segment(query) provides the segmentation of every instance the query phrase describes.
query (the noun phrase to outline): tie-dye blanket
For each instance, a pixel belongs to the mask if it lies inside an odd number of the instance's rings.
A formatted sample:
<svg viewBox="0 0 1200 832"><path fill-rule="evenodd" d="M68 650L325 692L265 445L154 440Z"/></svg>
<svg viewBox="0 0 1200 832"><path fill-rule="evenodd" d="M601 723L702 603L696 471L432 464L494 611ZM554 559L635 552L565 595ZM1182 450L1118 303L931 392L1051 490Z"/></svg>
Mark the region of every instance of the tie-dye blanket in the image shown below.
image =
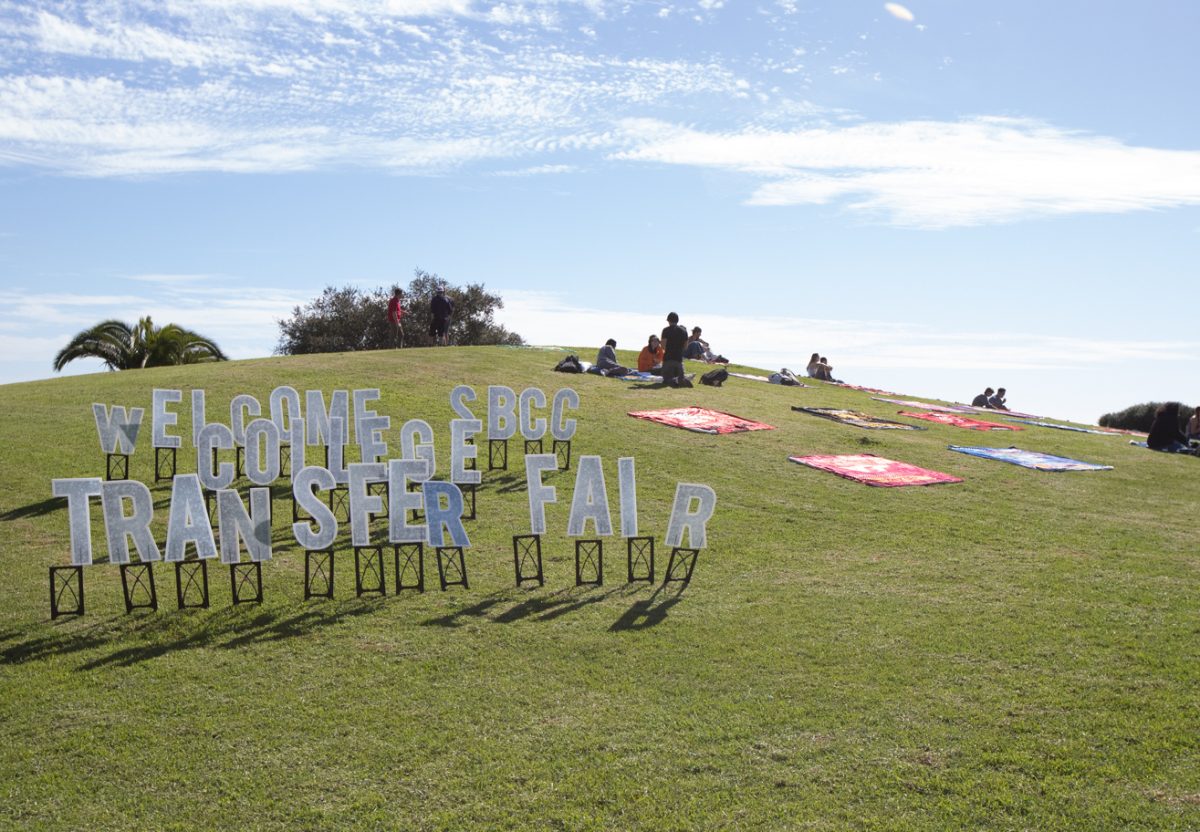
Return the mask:
<svg viewBox="0 0 1200 832"><path fill-rule="evenodd" d="M961 482L962 478L869 454L852 454L848 455L817 455L788 457L791 461L873 486L884 487L913 486Z"/></svg>
<svg viewBox="0 0 1200 832"><path fill-rule="evenodd" d="M994 430L1019 431L1025 429L1015 425L974 419L962 415L946 413L917 413L902 411L898 415L974 430Z"/></svg>
<svg viewBox="0 0 1200 832"><path fill-rule="evenodd" d="M865 429L920 430L925 430L920 427L876 417L858 411L832 408L818 408L793 406L792 410L809 414Z"/></svg>
<svg viewBox="0 0 1200 832"><path fill-rule="evenodd" d="M1014 448L965 447L950 445L950 450L974 456L1006 462L1041 471L1078 471L1111 470L1112 466L1090 463L1068 458Z"/></svg>
<svg viewBox="0 0 1200 832"><path fill-rule="evenodd" d="M770 425L745 419L733 415L717 411L693 406L650 411L628 412L630 416L692 431L713 434L724 434L737 432L775 429Z"/></svg>

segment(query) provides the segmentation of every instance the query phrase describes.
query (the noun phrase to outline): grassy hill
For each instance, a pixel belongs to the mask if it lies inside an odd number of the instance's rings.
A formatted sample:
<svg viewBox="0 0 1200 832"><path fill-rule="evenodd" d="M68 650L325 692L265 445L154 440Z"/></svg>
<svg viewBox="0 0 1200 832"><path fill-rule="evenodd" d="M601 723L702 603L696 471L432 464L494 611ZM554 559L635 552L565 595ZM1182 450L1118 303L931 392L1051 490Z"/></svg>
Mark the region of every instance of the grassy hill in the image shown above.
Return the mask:
<svg viewBox="0 0 1200 832"><path fill-rule="evenodd" d="M733 379L724 388L643 389L619 381L551 372L558 354L534 349L464 348L279 358L77 377L0 387L0 829L81 829L1193 829L1200 827L1200 710L1197 706L1200 564L1195 528L1200 460L1132 448L1124 438L1033 428L1014 434L978 433L932 423L925 432L864 431L791 411L790 405L849 407L891 417L899 408L829 384L797 389ZM616 458L635 456L642 532L662 540L676 482L706 482L718 492L718 507L690 587L626 585L623 547L610 539L602 588L575 588L572 540L565 535L575 470L550 475L560 500L548 509L545 588L513 588L511 535L529 531L520 442L510 445L509 472L485 472L467 558L472 587L356 600L348 539L340 540L336 601L303 601L304 556L291 540L285 488L275 494L275 559L263 567L264 604L231 606L227 568L212 564L212 609L177 611L171 570L158 569L159 612L124 615L118 567L101 562L86 571L87 615L49 621L47 568L70 563L65 501L50 498L54 477L104 476L90 406L94 401L148 408L131 477L153 481L148 411L154 386L185 390L178 433L190 437L187 389L207 389L209 420L222 420L235 393L266 397L280 383L304 389L382 388L378 410L394 419L425 418L436 431L440 472L446 464L450 389L457 384L576 389L582 398L574 454L602 455L616 522ZM874 489L788 462L789 454L868 452L961 476L964 483L921 488ZM627 410L705 405L775 425L775 430L717 437L629 419ZM1048 474L947 451L950 443L1020 447L1113 465L1111 471ZM168 486L154 486L157 536L164 535ZM93 509L96 552L106 552L99 510Z"/></svg>

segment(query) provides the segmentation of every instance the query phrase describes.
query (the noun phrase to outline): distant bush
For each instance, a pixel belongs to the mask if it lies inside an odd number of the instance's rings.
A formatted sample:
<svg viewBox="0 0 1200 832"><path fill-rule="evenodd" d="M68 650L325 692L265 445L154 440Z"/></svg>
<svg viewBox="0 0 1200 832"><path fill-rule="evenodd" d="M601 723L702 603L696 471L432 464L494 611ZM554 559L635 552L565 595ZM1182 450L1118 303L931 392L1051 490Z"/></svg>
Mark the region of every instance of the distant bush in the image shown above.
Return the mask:
<svg viewBox="0 0 1200 832"><path fill-rule="evenodd" d="M281 336L275 352L288 355L380 349L394 346L392 328L385 315L392 290L381 287L369 292L350 286L339 288L329 286L322 295L303 307L295 307L289 319L278 321ZM469 284L463 287L447 286L447 295L455 304L450 326L451 342L458 345L523 344L522 337L494 321L494 311L503 307L501 296L487 292L482 284ZM428 332L431 319L430 301L438 286L447 285L436 275L416 268L414 278L405 290L403 303L407 313L403 320L406 346L426 346L434 343Z"/></svg>
<svg viewBox="0 0 1200 832"><path fill-rule="evenodd" d="M1105 414L1099 418L1099 426L1104 427L1149 432L1156 411L1164 403L1160 402L1147 402L1140 404L1134 405L1118 412ZM1180 408L1181 430L1194 411L1194 407L1181 403Z"/></svg>

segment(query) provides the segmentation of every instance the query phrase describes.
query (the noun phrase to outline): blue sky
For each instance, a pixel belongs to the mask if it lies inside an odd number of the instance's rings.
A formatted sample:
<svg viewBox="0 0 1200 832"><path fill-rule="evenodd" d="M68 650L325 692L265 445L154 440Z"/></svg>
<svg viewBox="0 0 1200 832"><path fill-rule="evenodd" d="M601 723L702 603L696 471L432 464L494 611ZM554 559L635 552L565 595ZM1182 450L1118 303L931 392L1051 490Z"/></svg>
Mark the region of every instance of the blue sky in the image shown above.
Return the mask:
<svg viewBox="0 0 1200 832"><path fill-rule="evenodd" d="M1008 387L1014 408L1085 421L1140 400L1173 398L1200 404L1193 305L1200 236L1200 147L1195 100L1200 7L1190 3L732 2L385 0L130 0L126 2L0 2L0 383L48 377L52 355L73 333L105 317L179 322L213 337L235 357L269 355L277 340L276 320L329 284L405 285L418 265L456 283L482 282L506 298L501 320L533 342L639 347L672 308L729 357L768 368L800 368L816 349L849 381L961 401L987 385Z"/></svg>

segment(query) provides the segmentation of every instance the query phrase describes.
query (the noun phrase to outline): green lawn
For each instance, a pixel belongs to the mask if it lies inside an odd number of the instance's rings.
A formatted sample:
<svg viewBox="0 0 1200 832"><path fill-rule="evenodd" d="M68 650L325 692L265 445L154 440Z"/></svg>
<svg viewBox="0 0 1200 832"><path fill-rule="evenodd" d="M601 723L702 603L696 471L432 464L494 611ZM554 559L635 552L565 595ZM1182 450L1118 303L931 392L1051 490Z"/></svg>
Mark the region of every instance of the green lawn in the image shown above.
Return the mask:
<svg viewBox="0 0 1200 832"><path fill-rule="evenodd" d="M644 389L614 380L553 373L558 352L501 348L458 348L279 358L86 376L0 387L0 829L952 829L1200 829L1200 558L1196 530L1200 460L1132 448L1126 439L1030 427L1017 434L980 433L934 424L923 431L865 431L791 411L790 405L849 407L890 418L901 408L828 384L797 390L732 378L723 388ZM467 556L471 588L441 591L427 561L427 592L356 600L348 538L340 540L336 601L303 601L304 558L290 536L290 501L281 487L275 499L275 558L263 568L264 604L231 606L227 568L212 564L212 609L177 611L173 572L157 570L160 611L124 615L118 567L101 562L86 570L87 615L50 622L47 567L70 563L65 501L51 498L50 479L104 475L91 402L148 408L131 476L152 481L149 412L152 387L184 389L179 433L190 438L188 389L206 388L210 420L220 420L235 393L266 397L276 385L325 390L378 386L392 424L423 417L436 432L440 472L448 462L449 391L460 383L554 390L573 386L582 398L573 453L602 456L616 523L616 459L635 456L642 532L662 542L676 482L708 483L719 496L707 543L688 588L626 584L622 541L609 540L604 587L575 588L572 540L565 535L575 470L550 474L559 502L548 508L545 588L513 588L511 536L529 531L520 441L511 442L508 472L485 472ZM961 476L963 483L920 488L873 488L790 463L788 455L865 451ZM689 404L709 406L775 425L777 430L719 436L691 433L629 418L626 411ZM1053 474L949 452L951 443L1022 447L1113 465L1110 471ZM170 488L153 487L161 540ZM106 553L99 509L93 509L96 554Z"/></svg>

